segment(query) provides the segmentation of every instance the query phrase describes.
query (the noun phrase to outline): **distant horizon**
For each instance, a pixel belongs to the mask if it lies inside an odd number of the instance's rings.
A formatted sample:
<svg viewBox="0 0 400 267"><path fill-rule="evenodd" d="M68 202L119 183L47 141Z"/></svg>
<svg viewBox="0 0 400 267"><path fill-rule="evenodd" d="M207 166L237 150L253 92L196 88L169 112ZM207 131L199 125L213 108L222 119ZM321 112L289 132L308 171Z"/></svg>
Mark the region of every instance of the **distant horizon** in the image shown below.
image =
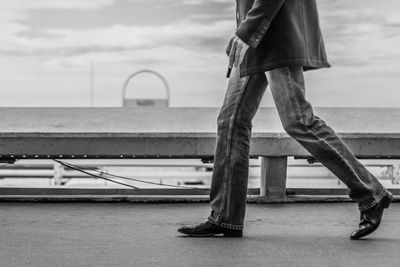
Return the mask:
<svg viewBox="0 0 400 267"><path fill-rule="evenodd" d="M18 0L5 0L0 3L0 62L0 106L21 106L40 107L75 106L91 106L90 80L91 64L94 64L94 106L115 107L121 106L121 95L123 82L131 73L143 69L152 69L162 74L167 80L171 89L170 107L196 106L201 107L219 107L222 103L227 83L225 76L227 61L225 46L235 28L235 0L42 0L38 1ZM400 1L388 0L384 5L372 0L337 1L319 0L321 26L327 49L328 59L333 68L306 72L307 98L316 107L399 107L400 61L400 16L397 11L400 7ZM158 78L142 75L130 83L128 92L130 96L135 95L162 96L166 93ZM275 107L268 89L260 106Z"/></svg>

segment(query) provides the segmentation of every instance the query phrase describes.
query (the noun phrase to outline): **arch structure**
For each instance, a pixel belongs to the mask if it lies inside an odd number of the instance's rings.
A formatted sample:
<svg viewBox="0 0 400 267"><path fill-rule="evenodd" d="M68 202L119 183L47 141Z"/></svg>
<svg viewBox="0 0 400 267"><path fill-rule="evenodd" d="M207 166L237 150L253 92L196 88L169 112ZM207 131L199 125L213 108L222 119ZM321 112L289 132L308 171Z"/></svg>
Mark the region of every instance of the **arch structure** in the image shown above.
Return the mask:
<svg viewBox="0 0 400 267"><path fill-rule="evenodd" d="M126 98L126 95L127 87L129 83L132 79L138 75L145 73L153 74L154 75L160 79L164 85L167 93L167 104L169 108L170 94L170 88L168 83L166 79L159 73L155 71L147 69L143 69L132 74L128 77L124 83L123 87L122 96L123 103Z"/></svg>

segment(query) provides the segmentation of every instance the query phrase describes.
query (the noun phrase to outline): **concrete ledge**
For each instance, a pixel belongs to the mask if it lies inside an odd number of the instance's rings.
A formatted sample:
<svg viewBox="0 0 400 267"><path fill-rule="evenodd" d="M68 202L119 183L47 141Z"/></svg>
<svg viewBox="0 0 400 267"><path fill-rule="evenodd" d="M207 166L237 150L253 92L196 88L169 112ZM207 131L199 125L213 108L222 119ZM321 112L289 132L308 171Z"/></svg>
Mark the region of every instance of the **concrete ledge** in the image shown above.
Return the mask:
<svg viewBox="0 0 400 267"><path fill-rule="evenodd" d="M205 203L209 202L209 189L200 190L194 189L142 189L138 190L132 189L99 189L77 188L61 188L0 188L0 202L31 202L54 203L88 203L92 202L117 203ZM248 203L314 203L353 202L347 195L347 189L328 189L296 188L287 189L288 193L285 198L270 198L259 195L260 189L251 187L248 191ZM395 201L400 201L400 189L389 189L395 196Z"/></svg>
<svg viewBox="0 0 400 267"><path fill-rule="evenodd" d="M105 195L73 195L75 196L67 195L9 195L5 196L0 196L0 202L26 202L49 203L209 203L209 196L175 195L171 195L167 196L163 195L143 195L139 196L135 195L117 195L113 196ZM296 196L288 196L284 199L270 199L258 196L250 196L247 202L254 204L292 203L326 203L349 202L353 202L347 195L338 195L334 196L330 195L298 195ZM400 196L396 195L394 201L395 202L400 202Z"/></svg>
<svg viewBox="0 0 400 267"><path fill-rule="evenodd" d="M0 108L1 115L0 143L2 160L52 158L64 159L117 158L200 158L209 157L214 154L218 112L219 108L170 108L148 109L122 108ZM322 117L340 136L358 157L375 158L400 158L400 126L392 121L400 120L400 108L321 108L315 107L315 113ZM308 152L283 130L276 108L261 108L255 117L250 150L250 156L311 156Z"/></svg>
<svg viewBox="0 0 400 267"><path fill-rule="evenodd" d="M170 196L162 195L143 195L139 196L135 195L115 195L113 196L107 195L39 195L9 195L5 196L0 196L0 202L29 202L52 203L92 203L90 202L99 203L208 203L209 201L208 196L176 195L168 195Z"/></svg>

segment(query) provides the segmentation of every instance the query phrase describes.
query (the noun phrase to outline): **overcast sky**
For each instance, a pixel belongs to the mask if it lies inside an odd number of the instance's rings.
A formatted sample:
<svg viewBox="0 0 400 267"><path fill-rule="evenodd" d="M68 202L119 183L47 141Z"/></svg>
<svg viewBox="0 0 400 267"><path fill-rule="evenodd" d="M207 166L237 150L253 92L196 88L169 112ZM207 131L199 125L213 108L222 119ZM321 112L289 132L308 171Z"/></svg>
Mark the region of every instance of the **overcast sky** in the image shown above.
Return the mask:
<svg viewBox="0 0 400 267"><path fill-rule="evenodd" d="M225 76L227 61L224 48L235 28L235 0L0 0L0 106L90 106L89 74L91 61L95 67L95 106L120 106L122 84L128 75L140 69L153 69L165 76L171 86L171 106L221 106L227 82ZM349 106L400 107L400 0L377 1L373 0L319 0L320 18L331 68L306 73L307 97L314 106ZM132 81L129 88L130 95L163 95L164 90L160 81L150 75L143 75ZM263 99L263 106L274 106L269 89Z"/></svg>

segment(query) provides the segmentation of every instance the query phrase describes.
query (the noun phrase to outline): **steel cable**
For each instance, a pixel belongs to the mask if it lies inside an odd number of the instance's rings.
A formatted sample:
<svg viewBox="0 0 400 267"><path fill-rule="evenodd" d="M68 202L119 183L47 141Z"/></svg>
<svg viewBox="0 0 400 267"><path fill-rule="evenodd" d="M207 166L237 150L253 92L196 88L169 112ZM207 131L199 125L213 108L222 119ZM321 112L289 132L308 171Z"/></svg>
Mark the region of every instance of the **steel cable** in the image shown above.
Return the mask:
<svg viewBox="0 0 400 267"><path fill-rule="evenodd" d="M128 177L111 174L95 170L92 171L101 174L99 175L96 175L83 170L83 168L78 165L68 163L54 159L52 159L56 162L68 168L87 174L93 177L102 179L122 185L130 187L136 189L140 190L140 188L127 184L115 181L115 180L101 176L100 175L105 175L108 176L116 178L138 182L148 184L162 186L170 187L187 189L204 190L208 190L210 189L193 187L175 185L158 183L147 181L142 180Z"/></svg>

